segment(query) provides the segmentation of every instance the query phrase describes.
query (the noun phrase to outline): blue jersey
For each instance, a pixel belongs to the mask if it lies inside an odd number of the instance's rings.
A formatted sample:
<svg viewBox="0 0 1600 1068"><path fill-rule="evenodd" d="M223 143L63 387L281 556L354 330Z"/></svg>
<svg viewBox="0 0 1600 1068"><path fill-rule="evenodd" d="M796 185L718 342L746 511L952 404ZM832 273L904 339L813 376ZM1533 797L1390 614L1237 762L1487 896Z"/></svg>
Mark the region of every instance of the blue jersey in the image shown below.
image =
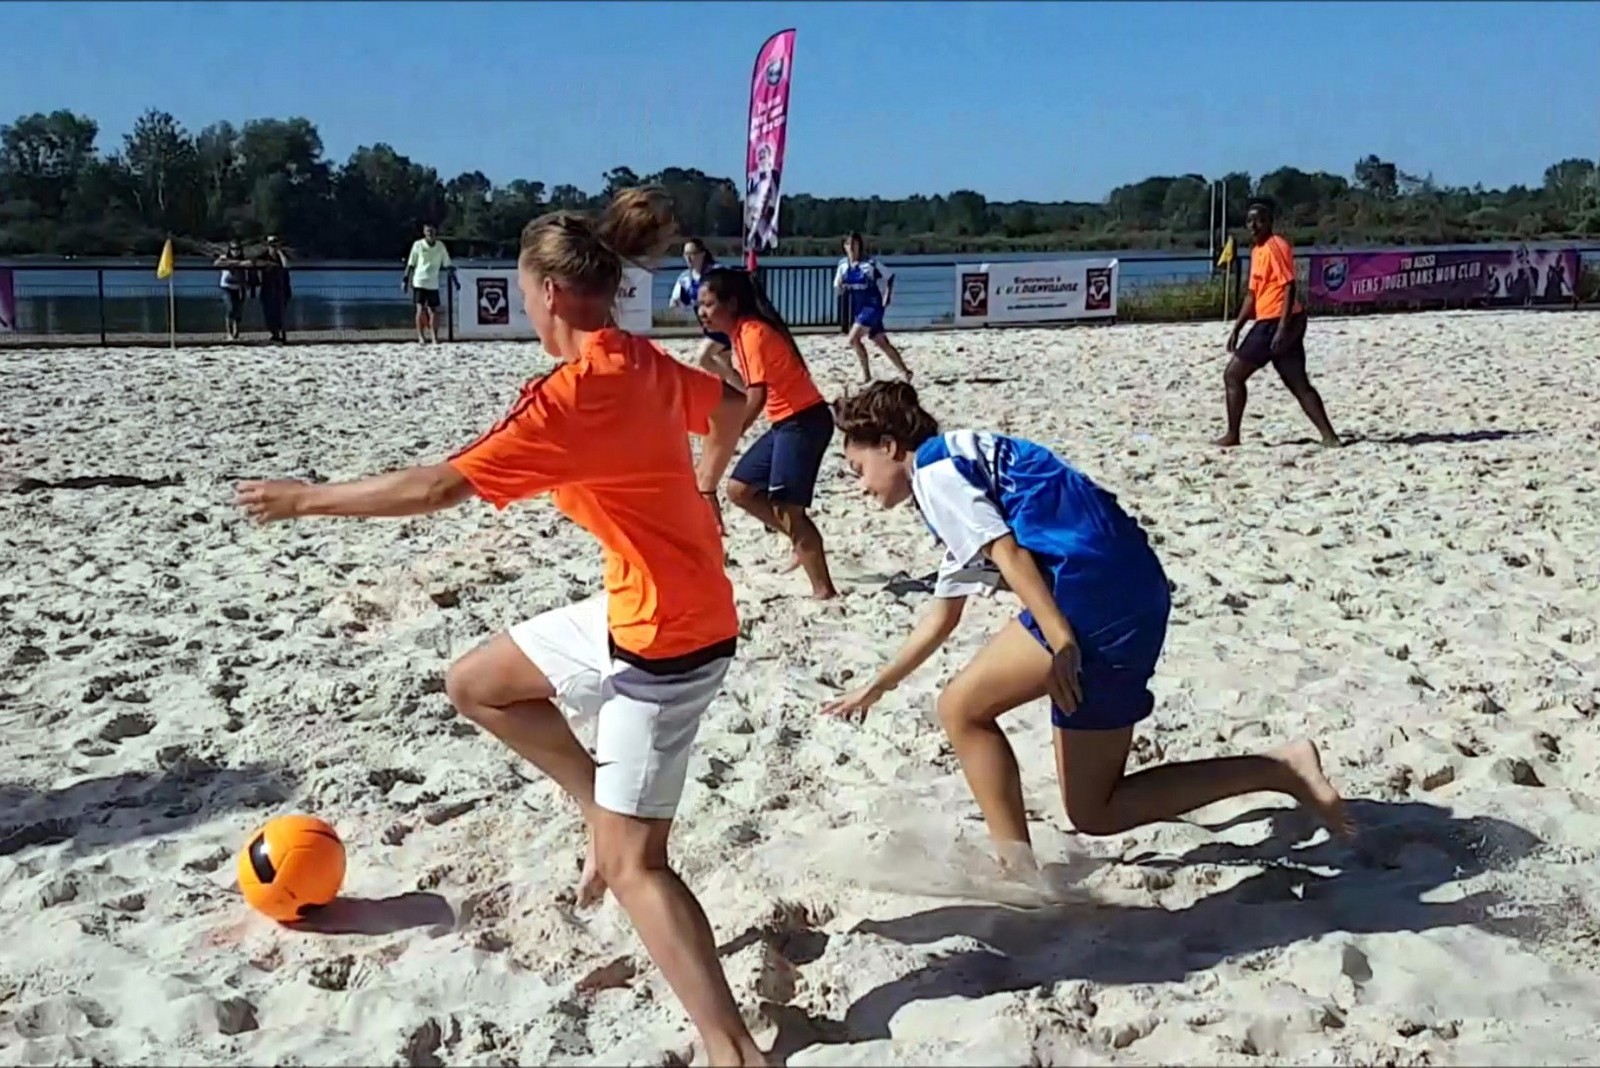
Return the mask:
<svg viewBox="0 0 1600 1068"><path fill-rule="evenodd" d="M1142 528L1119 505L1116 498L1046 448L1026 440L988 432L965 430L938 435L925 442L914 455L913 494L923 517L946 550L934 591L939 598L964 596L1000 586L999 572L981 550L1010 532L1021 547L1030 551L1069 621L1085 638L1168 604L1167 580Z"/></svg>
<svg viewBox="0 0 1600 1068"><path fill-rule="evenodd" d="M703 275L697 274L691 269L686 269L679 276L674 286L669 300L670 304L693 310L697 307L699 289L703 280Z"/></svg>
<svg viewBox="0 0 1600 1068"><path fill-rule="evenodd" d="M835 276L835 288L846 294L849 300L851 318L855 318L865 312L881 311L884 306L884 289L893 275L874 258L852 263L847 257L842 257L838 264Z"/></svg>

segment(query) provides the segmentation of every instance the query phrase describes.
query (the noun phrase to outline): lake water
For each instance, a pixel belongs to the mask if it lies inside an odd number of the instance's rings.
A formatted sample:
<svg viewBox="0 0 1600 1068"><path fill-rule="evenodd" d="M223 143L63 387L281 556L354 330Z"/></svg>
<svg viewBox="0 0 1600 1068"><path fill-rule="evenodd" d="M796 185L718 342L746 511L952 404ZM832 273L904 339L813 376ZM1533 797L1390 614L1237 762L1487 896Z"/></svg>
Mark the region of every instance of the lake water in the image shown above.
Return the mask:
<svg viewBox="0 0 1600 1068"><path fill-rule="evenodd" d="M0 263L13 269L21 334L96 334L104 318L106 333L165 333L167 326L167 283L154 277L154 263L131 268L125 259ZM887 322L891 328L917 328L952 320L955 303L956 264L1120 257L1122 290L1205 277L1210 266L1206 254L1129 253L1002 253L956 257L948 255L885 256L882 261L895 273L895 291ZM408 296L400 290L402 263L324 262L295 267L293 278L295 297L290 306L290 330L346 332L407 328L412 314ZM835 257L774 257L761 261L773 300L793 325L820 325L833 321L832 274ZM180 261L174 280L180 332L221 330L221 301L217 291L218 270L201 261ZM683 262L671 259L653 273L653 301L658 322L691 321L667 304ZM460 261L457 267L511 267L510 261ZM258 329L259 307L252 301L246 317L246 330Z"/></svg>

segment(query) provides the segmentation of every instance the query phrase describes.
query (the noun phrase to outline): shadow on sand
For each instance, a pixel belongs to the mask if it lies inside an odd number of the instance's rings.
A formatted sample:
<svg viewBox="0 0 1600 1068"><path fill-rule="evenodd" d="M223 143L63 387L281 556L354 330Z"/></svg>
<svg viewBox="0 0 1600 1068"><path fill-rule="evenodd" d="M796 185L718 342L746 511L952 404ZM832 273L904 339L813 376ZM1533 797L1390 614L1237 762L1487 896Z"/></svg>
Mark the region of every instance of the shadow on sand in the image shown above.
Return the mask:
<svg viewBox="0 0 1600 1068"><path fill-rule="evenodd" d="M28 849L68 842L72 853L83 855L145 838L170 834L207 821L227 811L280 804L291 795L295 780L292 770L262 766L220 767L206 762L184 760L159 773L137 772L86 779L60 789L42 790L19 784L0 784L0 856L14 855Z"/></svg>
<svg viewBox="0 0 1600 1068"><path fill-rule="evenodd" d="M1179 911L1153 907L1083 904L1028 910L976 904L941 907L893 920L860 922L853 930L910 945L929 945L958 936L977 941L983 948L958 950L923 968L869 991L850 1006L842 1020L815 1017L789 1005L767 1007L779 1030L776 1053L785 1058L812 1045L888 1039L891 1018L911 1002L952 997L974 998L1052 985L1073 978L1111 985L1172 982L1226 960L1340 931L1359 933L1414 931L1469 924L1508 934L1517 934L1517 921L1493 916L1501 897L1486 891L1444 904L1422 900L1429 890L1478 874L1509 867L1542 844L1535 835L1511 823L1484 817L1461 819L1429 803L1356 801L1350 807L1362 830L1357 844L1291 848L1305 834L1306 816L1295 809L1260 809L1209 829L1220 831L1243 823L1270 820L1272 836L1259 846L1203 845L1178 858L1132 858L1143 867L1268 865L1265 870Z"/></svg>
<svg viewBox="0 0 1600 1068"><path fill-rule="evenodd" d="M1475 444L1536 436L1538 432L1531 430L1504 430L1494 429L1456 432L1420 432L1408 434L1390 434L1368 435L1353 433L1344 438L1346 446L1360 444L1414 446L1434 444ZM1317 444L1317 439L1310 437L1303 437L1269 443L1269 447L1307 446Z"/></svg>
<svg viewBox="0 0 1600 1068"><path fill-rule="evenodd" d="M439 895L425 892L411 892L384 898L341 897L291 926L293 930L326 935L386 935L413 928L430 927L449 929L456 923L456 914L446 899Z"/></svg>

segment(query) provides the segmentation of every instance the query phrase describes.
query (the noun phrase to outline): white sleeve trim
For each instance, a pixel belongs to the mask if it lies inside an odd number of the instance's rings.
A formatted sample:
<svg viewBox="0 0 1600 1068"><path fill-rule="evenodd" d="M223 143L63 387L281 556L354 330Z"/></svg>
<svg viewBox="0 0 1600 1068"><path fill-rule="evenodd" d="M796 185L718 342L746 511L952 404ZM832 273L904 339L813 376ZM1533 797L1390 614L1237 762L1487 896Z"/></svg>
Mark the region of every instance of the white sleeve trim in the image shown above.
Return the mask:
<svg viewBox="0 0 1600 1068"><path fill-rule="evenodd" d="M924 467L918 468L912 481L915 496L924 516L952 557L964 564L979 556L984 548L1011 531L994 503L978 488L964 478L951 460L943 459Z"/></svg>

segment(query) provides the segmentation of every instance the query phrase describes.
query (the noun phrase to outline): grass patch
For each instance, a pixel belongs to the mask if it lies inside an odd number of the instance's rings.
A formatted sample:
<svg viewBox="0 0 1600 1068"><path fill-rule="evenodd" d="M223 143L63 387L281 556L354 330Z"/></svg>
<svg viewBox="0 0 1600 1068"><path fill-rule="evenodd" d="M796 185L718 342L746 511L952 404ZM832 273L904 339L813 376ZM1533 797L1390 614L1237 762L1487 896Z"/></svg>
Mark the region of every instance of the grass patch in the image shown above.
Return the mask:
<svg viewBox="0 0 1600 1068"><path fill-rule="evenodd" d="M1117 318L1122 321L1171 322L1200 321L1220 321L1224 315L1225 275L1219 275L1202 278L1188 278L1166 282L1148 282L1126 287L1118 295ZM1231 294L1236 309L1237 295Z"/></svg>

